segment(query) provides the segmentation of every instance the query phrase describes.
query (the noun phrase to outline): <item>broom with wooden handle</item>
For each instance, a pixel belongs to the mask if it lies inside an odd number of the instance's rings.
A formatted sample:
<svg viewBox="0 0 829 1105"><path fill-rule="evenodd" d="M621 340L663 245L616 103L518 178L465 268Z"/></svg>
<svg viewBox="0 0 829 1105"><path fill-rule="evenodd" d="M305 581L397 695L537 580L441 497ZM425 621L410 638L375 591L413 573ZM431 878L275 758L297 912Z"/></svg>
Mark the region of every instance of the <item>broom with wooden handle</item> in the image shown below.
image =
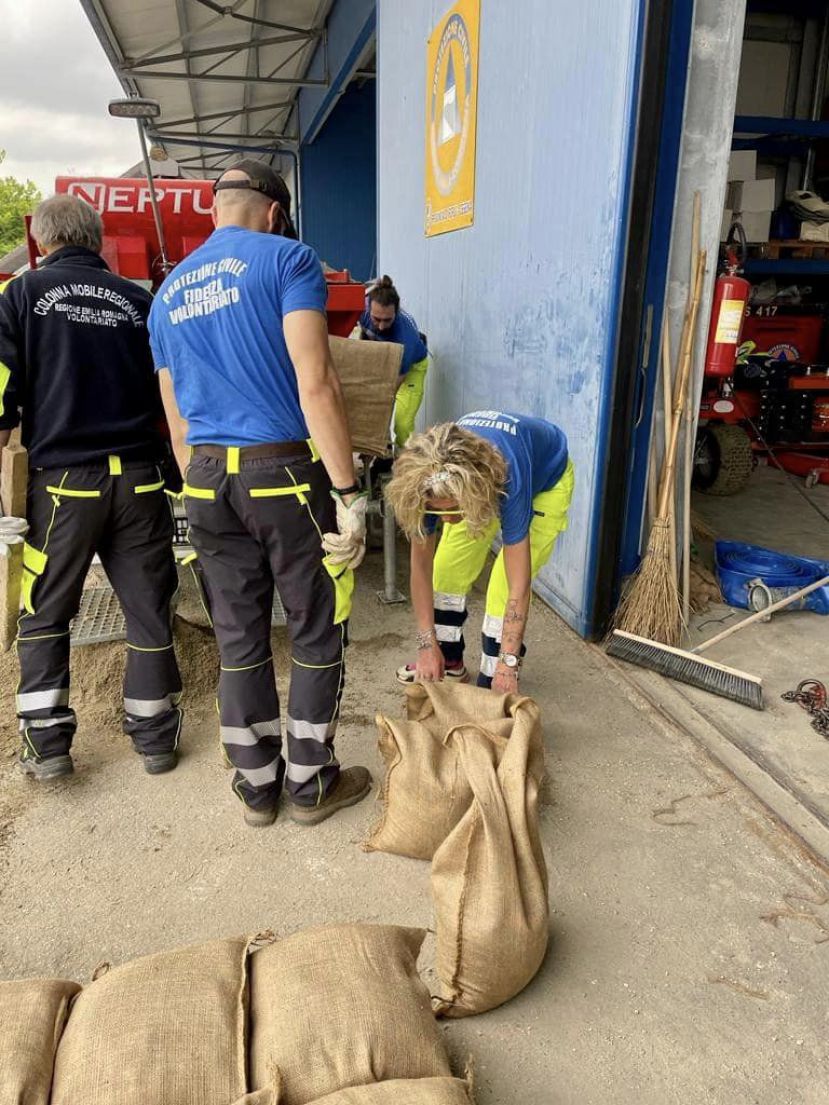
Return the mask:
<svg viewBox="0 0 829 1105"><path fill-rule="evenodd" d="M680 639L682 619L676 578L672 569L670 521L670 504L675 492L676 460L683 413L688 393L687 383L691 368L695 332L706 262L706 251L700 251L697 256L691 301L686 315L681 348L676 394L669 444L664 463L657 514L642 563L619 607L615 621L615 628L670 645L676 645Z"/></svg>
<svg viewBox="0 0 829 1105"><path fill-rule="evenodd" d="M693 374L689 374L687 382L688 392L685 411L684 454L682 489L682 556L681 599L682 623L687 629L690 619L691 596L690 565L691 539L691 484L693 472L693 439L694 421L693 400L695 393ZM695 257L699 249L701 222L701 195L697 191L694 195L692 223L692 252ZM692 265L691 280L694 275Z"/></svg>
<svg viewBox="0 0 829 1105"><path fill-rule="evenodd" d="M667 314L663 323L662 354L661 358L663 389L664 421L664 450L663 459L667 456L673 424L673 411L670 348L670 338ZM670 552L672 576L677 579L676 535L676 514L674 497L670 496L669 503Z"/></svg>
<svg viewBox="0 0 829 1105"><path fill-rule="evenodd" d="M767 620L771 614L796 604L815 591L829 585L828 575L736 623L688 651L669 646L622 631L614 631L608 649L610 655L657 672L667 677L759 710L764 709L761 678L738 670L700 656L702 652L761 620Z"/></svg>

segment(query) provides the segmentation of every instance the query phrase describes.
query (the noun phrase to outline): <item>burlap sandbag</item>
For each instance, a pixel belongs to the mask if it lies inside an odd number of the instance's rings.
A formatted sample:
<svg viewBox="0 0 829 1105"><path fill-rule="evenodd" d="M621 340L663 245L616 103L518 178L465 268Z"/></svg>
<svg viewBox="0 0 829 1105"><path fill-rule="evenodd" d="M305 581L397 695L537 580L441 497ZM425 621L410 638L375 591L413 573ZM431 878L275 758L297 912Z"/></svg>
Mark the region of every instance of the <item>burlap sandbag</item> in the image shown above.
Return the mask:
<svg viewBox="0 0 829 1105"><path fill-rule="evenodd" d="M432 890L436 917L438 993L433 1003L437 1014L458 1017L486 1011L512 998L532 980L543 960L549 936L546 866L541 845L537 811L538 793L543 774L543 747L537 708L534 703L535 725L516 727L499 763L493 743L483 727L470 725L456 727L451 736L474 794L469 810L435 854L432 867Z"/></svg>
<svg viewBox="0 0 829 1105"><path fill-rule="evenodd" d="M142 958L108 971L85 988L76 999L57 1053L52 1105L195 1105L229 1105L246 1095L245 1020L246 959L249 940L245 937L218 941ZM268 1087L273 1080L265 1076L252 1084Z"/></svg>
<svg viewBox="0 0 829 1105"><path fill-rule="evenodd" d="M0 982L0 1105L48 1105L56 1049L67 1018L70 1000L81 988L74 982L53 978Z"/></svg>
<svg viewBox="0 0 829 1105"><path fill-rule="evenodd" d="M387 453L390 440L390 425L402 361L403 346L385 341L362 341L331 336L329 340L333 362L341 382L350 426L352 446L355 452L373 456L381 456Z"/></svg>
<svg viewBox="0 0 829 1105"><path fill-rule="evenodd" d="M280 1105L304 1105L343 1088L389 1079L439 1077L451 1074L442 1038L431 1009L428 990L418 977L416 961L425 934L422 929L346 924L305 930L258 951L251 959L251 1019L250 1068L253 1085L266 1085L277 1066L281 1080Z"/></svg>
<svg viewBox="0 0 829 1105"><path fill-rule="evenodd" d="M318 1100L312 1105L469 1105L473 1101L468 1084L464 1081L452 1078L431 1078L410 1080L396 1080L345 1089Z"/></svg>
<svg viewBox="0 0 829 1105"><path fill-rule="evenodd" d="M474 687L432 683L412 685L406 689L406 709L408 720L402 721L376 715L379 749L386 765L386 776L380 795L381 815L363 846L366 851L380 851L422 859L430 859L468 809L472 799L472 789L465 773L461 768L457 751L449 736L455 725L474 721L486 727L499 760L516 726L533 726L537 721L537 709L530 699L516 694L500 695Z"/></svg>

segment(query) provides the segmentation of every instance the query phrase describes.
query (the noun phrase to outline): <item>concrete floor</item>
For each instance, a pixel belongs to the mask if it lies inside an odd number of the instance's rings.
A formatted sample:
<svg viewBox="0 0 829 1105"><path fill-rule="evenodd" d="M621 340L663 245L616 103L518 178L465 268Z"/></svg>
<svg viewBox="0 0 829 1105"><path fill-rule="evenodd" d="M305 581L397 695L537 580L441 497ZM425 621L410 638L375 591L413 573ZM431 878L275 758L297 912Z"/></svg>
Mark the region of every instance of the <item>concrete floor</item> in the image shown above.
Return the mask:
<svg viewBox="0 0 829 1105"><path fill-rule="evenodd" d="M829 523L808 505L792 483L796 485L829 516L829 485L823 484L807 490L802 479L789 477L775 468L763 465L754 471L745 490L737 495L721 497L699 494L693 495L693 508L714 530L718 538L754 544L795 555L829 560Z"/></svg>
<svg viewBox="0 0 829 1105"><path fill-rule="evenodd" d="M829 743L811 728L808 715L799 706L782 701L781 695L808 677L818 679L829 685L829 618L805 612L779 613L771 622L758 624L714 647L709 658L763 678L765 710L760 713L679 683L668 684L659 677L626 666L625 672L651 698L670 710L675 702L685 722L701 738L713 728L809 812L804 835L829 860ZM694 495L693 508L720 538L743 541L798 555L829 558L829 524L807 505L784 475L773 468L761 467L755 471L745 492L729 498ZM716 606L694 618L687 645L695 645L748 613L725 606ZM806 493L829 515L829 486L814 488ZM713 548L703 545L703 555L713 559Z"/></svg>
<svg viewBox="0 0 829 1105"><path fill-rule="evenodd" d="M523 686L543 707L549 774L540 818L551 877L552 942L542 973L522 995L495 1012L443 1027L458 1070L471 1052L477 1069L480 1105L825 1105L829 1098L826 1050L829 979L829 882L825 873L749 792L622 678L601 652L577 639L547 608L536 603L528 632L530 654ZM178 625L189 698L183 761L171 776L146 777L117 728L120 646L97 646L74 655L79 719L75 778L40 788L14 771L13 664L8 656L0 661L3 724L0 739L0 977L55 974L89 980L93 966L216 936L271 927L282 934L333 918L431 925L428 865L358 849L375 812L367 802L310 831L282 819L266 831L245 828L217 752L213 639L196 628ZM408 608L378 605L380 557L374 554L361 572L339 750L344 763L364 762L379 770L372 719L376 710L399 712L402 697L392 675L412 639ZM422 965L429 978L433 949L428 941Z"/></svg>

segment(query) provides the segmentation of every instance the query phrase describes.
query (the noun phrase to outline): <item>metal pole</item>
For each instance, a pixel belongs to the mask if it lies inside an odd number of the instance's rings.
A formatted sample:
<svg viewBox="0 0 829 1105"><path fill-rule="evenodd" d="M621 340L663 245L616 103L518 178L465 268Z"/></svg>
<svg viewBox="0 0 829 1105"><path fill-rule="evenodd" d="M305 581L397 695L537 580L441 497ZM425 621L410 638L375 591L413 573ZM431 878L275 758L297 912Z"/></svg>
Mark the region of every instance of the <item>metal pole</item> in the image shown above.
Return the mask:
<svg viewBox="0 0 829 1105"><path fill-rule="evenodd" d="M162 220L155 192L153 176L146 141L146 136L140 118L137 122L144 166L147 178L151 205L158 238L163 272L165 277L172 267L168 257Z"/></svg>
<svg viewBox="0 0 829 1105"><path fill-rule="evenodd" d="M295 195L295 202L293 216L293 221L296 228L299 239L302 240L303 236L302 210L301 195L300 160L298 152L288 146L276 149L271 160L271 165L276 155L287 155L291 157L294 163L294 167L295 175L294 179Z"/></svg>
<svg viewBox="0 0 829 1105"><path fill-rule="evenodd" d="M810 117L811 121L818 121L821 117L827 82L827 67L829 63L829 7L824 16L822 31L816 64L815 78ZM815 144L811 141L806 158L803 176L803 190L810 190L812 186L816 156Z"/></svg>
<svg viewBox="0 0 829 1105"><path fill-rule="evenodd" d="M396 584L397 568L396 542L397 538L397 529L394 514L388 502L381 496L381 506L383 519L384 589L377 594L382 604L396 604L406 601L405 595L399 591Z"/></svg>

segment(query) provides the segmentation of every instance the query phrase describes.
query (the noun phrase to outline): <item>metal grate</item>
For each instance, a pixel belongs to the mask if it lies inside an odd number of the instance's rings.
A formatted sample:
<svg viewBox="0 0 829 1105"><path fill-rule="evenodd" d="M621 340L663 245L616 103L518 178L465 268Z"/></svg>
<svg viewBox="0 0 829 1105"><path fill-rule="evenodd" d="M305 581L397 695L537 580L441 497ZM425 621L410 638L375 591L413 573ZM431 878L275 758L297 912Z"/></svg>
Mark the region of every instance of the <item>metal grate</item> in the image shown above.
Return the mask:
<svg viewBox="0 0 829 1105"><path fill-rule="evenodd" d="M119 603L112 589L107 586L95 586L84 590L78 615L73 621L70 628L70 644L74 647L126 639L126 623Z"/></svg>
<svg viewBox="0 0 829 1105"><path fill-rule="evenodd" d="M70 626L70 646L77 647L93 644L117 641L126 639L126 622L118 600L110 586L92 586L83 591L79 613ZM286 611L278 593L275 589L271 625L275 628L285 627L287 623Z"/></svg>
<svg viewBox="0 0 829 1105"><path fill-rule="evenodd" d="M275 588L272 612L272 627L284 627L287 623L287 615L281 597Z"/></svg>

